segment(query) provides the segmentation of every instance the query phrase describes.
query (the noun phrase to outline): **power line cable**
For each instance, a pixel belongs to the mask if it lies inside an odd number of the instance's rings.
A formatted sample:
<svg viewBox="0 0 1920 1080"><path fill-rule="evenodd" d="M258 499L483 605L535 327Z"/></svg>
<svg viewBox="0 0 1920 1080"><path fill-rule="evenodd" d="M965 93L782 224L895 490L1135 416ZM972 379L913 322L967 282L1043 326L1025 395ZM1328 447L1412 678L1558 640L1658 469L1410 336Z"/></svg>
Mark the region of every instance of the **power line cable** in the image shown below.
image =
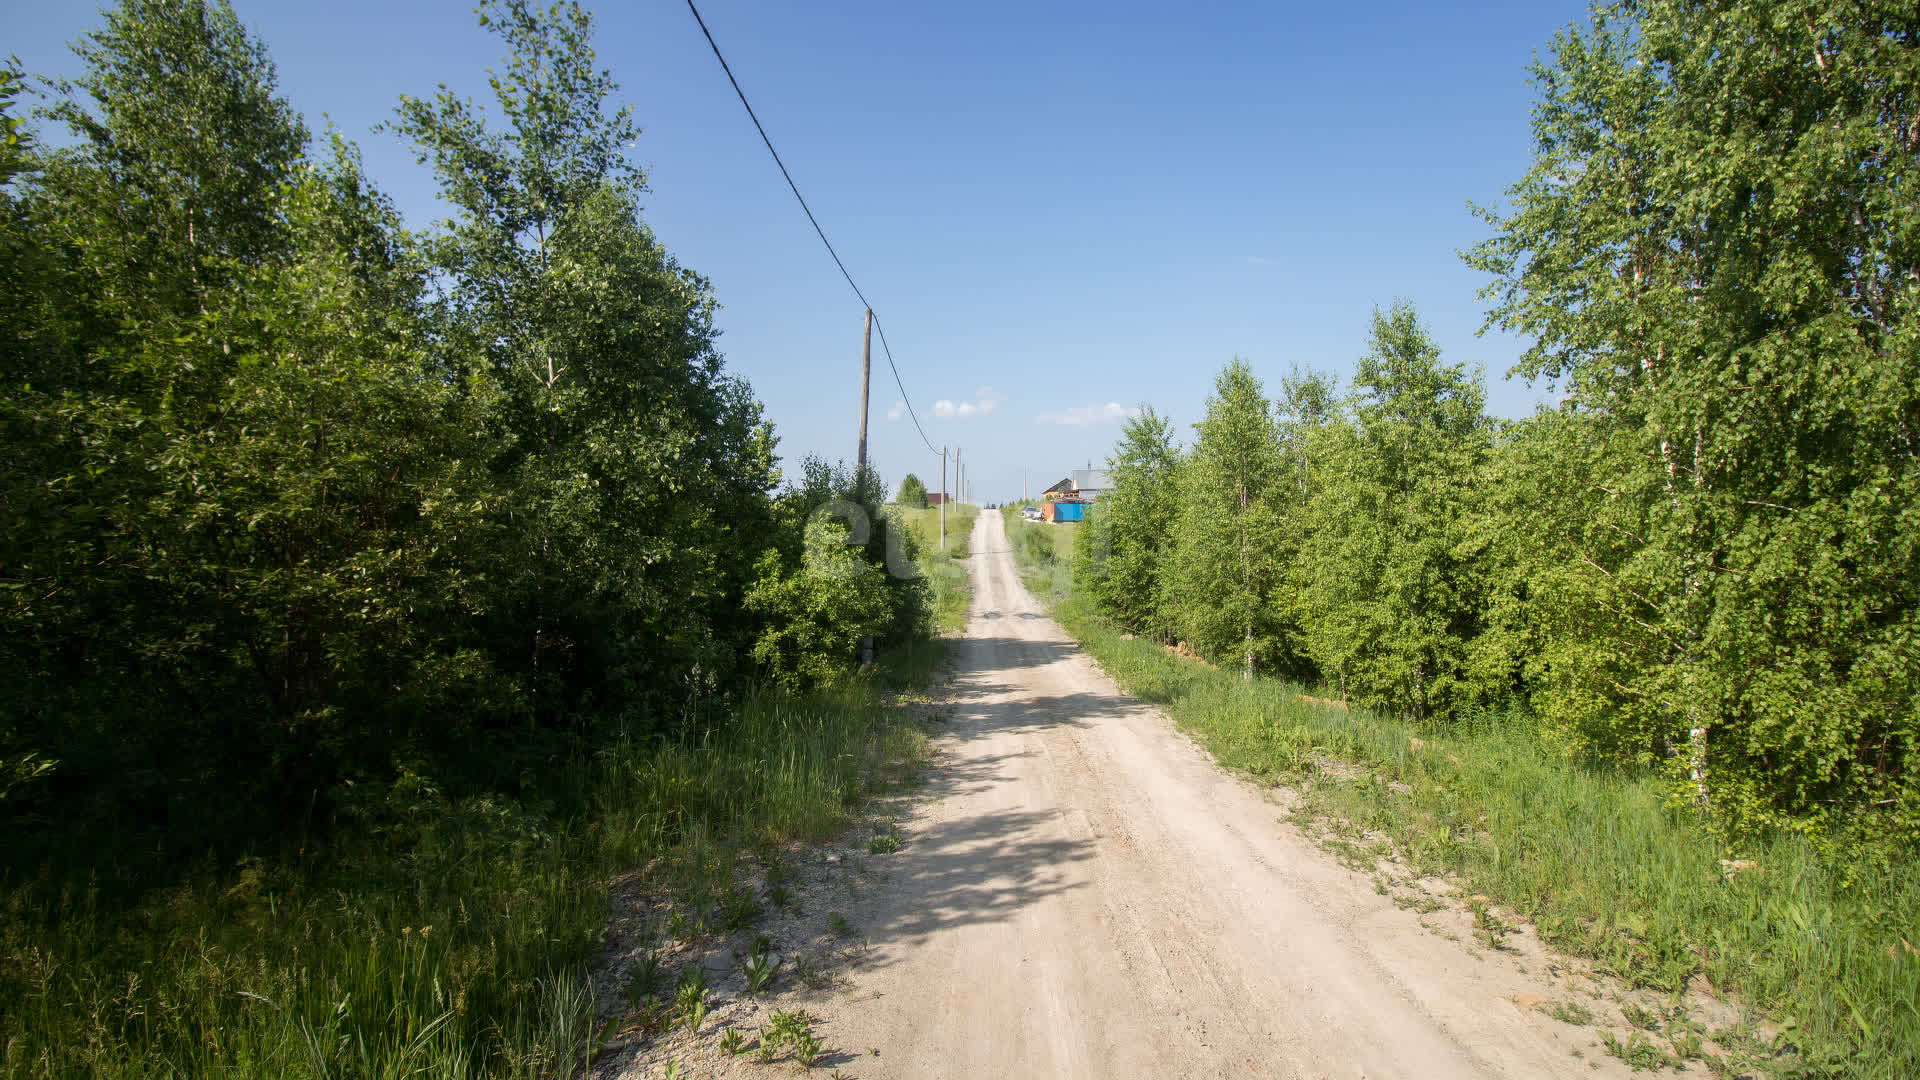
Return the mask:
<svg viewBox="0 0 1920 1080"><path fill-rule="evenodd" d="M850 287L868 310L874 308L852 277L824 232L777 152L704 21L693 0L687 0L689 8L738 97L807 218ZM930 452L937 453L920 424L906 392L878 315L874 319L888 364L914 426Z"/></svg>

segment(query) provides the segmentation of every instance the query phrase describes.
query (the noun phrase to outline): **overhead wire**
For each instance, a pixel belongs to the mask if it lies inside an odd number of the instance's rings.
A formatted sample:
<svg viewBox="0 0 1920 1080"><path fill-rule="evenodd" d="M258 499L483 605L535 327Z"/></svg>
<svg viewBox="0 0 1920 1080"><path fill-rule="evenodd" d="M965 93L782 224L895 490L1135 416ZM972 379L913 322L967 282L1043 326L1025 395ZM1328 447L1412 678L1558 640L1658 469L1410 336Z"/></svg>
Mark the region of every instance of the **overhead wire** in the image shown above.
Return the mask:
<svg viewBox="0 0 1920 1080"><path fill-rule="evenodd" d="M872 311L873 307L852 277L805 200L724 57L693 0L687 0L687 5L729 81L797 201L845 280L867 310ZM938 453L924 431L906 392L878 314L872 319L883 347L883 352L912 422L930 453Z"/></svg>

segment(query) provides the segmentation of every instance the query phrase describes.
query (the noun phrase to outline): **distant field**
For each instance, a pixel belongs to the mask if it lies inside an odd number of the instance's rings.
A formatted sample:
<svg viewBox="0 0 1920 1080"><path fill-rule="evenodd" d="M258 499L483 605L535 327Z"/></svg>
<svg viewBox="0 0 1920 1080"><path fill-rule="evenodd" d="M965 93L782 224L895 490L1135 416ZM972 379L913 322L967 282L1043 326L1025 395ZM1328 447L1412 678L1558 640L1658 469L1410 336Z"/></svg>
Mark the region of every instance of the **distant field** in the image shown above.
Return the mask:
<svg viewBox="0 0 1920 1080"><path fill-rule="evenodd" d="M936 619L940 631L950 633L964 629L969 590L965 560L970 553L969 537L979 509L970 505L952 505L946 509L944 551L940 542L941 512L938 508L915 510L899 509L918 540L934 595Z"/></svg>

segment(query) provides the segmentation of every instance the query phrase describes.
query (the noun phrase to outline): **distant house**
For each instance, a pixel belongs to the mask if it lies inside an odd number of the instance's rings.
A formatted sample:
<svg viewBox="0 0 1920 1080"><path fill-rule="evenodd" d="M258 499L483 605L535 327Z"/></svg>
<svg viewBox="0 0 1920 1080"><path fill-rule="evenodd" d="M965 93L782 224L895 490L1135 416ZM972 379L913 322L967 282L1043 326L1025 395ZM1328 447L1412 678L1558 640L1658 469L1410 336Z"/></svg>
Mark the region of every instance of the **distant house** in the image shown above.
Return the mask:
<svg viewBox="0 0 1920 1080"><path fill-rule="evenodd" d="M1089 469L1076 470L1043 492L1042 519L1051 522L1083 521L1087 505L1096 500L1111 487L1105 471Z"/></svg>
<svg viewBox="0 0 1920 1080"><path fill-rule="evenodd" d="M1093 501L1110 489L1110 482L1104 470L1085 469L1077 470L1043 491L1043 501Z"/></svg>
<svg viewBox="0 0 1920 1080"><path fill-rule="evenodd" d="M1104 494L1112 487L1106 471L1090 469L1074 470L1070 479L1076 498L1092 502Z"/></svg>
<svg viewBox="0 0 1920 1080"><path fill-rule="evenodd" d="M931 507L940 505L946 501L946 497L943 493L937 492L928 492L926 496L928 506Z"/></svg>

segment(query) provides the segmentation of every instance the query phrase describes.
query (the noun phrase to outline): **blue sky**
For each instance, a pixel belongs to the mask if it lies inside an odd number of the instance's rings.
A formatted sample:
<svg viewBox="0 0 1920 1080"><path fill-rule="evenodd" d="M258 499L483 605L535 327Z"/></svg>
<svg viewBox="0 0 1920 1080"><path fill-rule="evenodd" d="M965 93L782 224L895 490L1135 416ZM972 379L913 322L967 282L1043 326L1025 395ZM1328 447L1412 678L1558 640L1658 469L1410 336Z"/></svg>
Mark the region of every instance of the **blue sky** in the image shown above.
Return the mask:
<svg viewBox="0 0 1920 1080"><path fill-rule="evenodd" d="M1480 328L1482 279L1455 255L1486 235L1466 202L1496 203L1529 162L1527 63L1586 5L1556 0L1478 4L947 4L706 0L701 10L804 194L886 326L906 389L933 445L964 446L978 501L1015 499L1028 470L1034 491L1109 452L1123 410L1150 402L1189 435L1218 367L1240 355L1271 385L1295 363L1346 375L1363 348L1369 310L1401 296L1414 301L1448 357L1485 370L1492 413L1527 414L1547 392L1503 377L1523 345ZM634 155L650 175L645 217L676 257L714 282L728 365L751 382L780 434L782 456L854 456L861 312L776 171L681 0L598 4L598 49L644 128ZM430 94L440 82L479 99L502 49L461 0L344 0L323 4L233 0L236 11L277 60L282 90L318 130L329 120L362 148L370 171L415 227L439 215L432 180L393 135L374 132L402 93ZM39 74L73 74L67 44L98 23L95 3L13 4L6 48ZM939 466L903 415L876 341L869 455L891 486L910 470L936 488Z"/></svg>

